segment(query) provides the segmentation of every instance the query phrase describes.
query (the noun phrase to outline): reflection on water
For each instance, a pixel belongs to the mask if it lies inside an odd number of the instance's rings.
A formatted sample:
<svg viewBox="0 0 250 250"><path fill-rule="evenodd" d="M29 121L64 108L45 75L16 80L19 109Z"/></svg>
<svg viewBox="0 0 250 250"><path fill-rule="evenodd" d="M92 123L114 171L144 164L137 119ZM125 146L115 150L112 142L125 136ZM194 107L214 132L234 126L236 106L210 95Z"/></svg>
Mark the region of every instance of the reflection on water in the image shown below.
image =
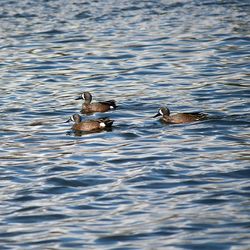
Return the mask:
<svg viewBox="0 0 250 250"><path fill-rule="evenodd" d="M8 1L0 1L1 12L0 17L0 52L1 146L0 150L1 166L0 212L1 216L0 244L2 249L84 249L240 249L249 249L249 122L249 5L248 1L112 1L29 1ZM112 130L98 133L73 133L65 122L72 114L80 112L81 103L74 98L84 91L91 91L95 101L114 99L118 105L117 110L102 114L82 115L88 119L107 116L115 120ZM172 112L203 112L208 114L208 120L185 124L163 124L152 118L160 106L168 106Z"/></svg>

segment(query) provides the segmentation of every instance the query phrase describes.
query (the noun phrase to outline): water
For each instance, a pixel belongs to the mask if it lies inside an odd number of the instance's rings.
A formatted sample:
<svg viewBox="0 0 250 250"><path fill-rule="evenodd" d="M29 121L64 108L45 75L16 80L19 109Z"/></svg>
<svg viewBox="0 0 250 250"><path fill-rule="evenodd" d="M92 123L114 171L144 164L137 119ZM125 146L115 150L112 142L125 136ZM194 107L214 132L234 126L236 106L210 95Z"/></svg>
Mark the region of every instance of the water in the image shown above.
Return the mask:
<svg viewBox="0 0 250 250"><path fill-rule="evenodd" d="M250 5L248 1L193 0L169 1L83 1L8 0L0 2L0 92L1 109L0 188L0 249L210 249L249 249L250 242L249 161L249 106L249 51ZM119 106L117 110L104 114L115 121L112 131L79 135L70 132L70 125L65 123L69 116L80 111L81 102L73 100L83 91L91 91L95 100L115 99ZM173 113L178 112L201 111L210 115L208 120L189 124L165 125L152 118L160 106L168 106ZM103 114L96 114L90 117L100 118Z"/></svg>

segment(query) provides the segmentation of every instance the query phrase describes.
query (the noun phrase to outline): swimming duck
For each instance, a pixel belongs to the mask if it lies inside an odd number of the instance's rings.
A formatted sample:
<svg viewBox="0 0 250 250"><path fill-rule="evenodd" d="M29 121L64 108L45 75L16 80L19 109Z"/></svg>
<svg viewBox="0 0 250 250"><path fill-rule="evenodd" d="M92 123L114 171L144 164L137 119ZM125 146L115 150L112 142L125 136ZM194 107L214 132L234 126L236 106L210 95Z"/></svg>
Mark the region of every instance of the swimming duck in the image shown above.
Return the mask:
<svg viewBox="0 0 250 250"><path fill-rule="evenodd" d="M84 99L85 100L83 104L82 105L82 111L80 112L85 113L101 112L105 112L114 109L116 109L116 102L113 100L98 102L91 103L92 99L92 96L90 92L82 92L84 93L80 95L82 96L77 97L76 100Z"/></svg>
<svg viewBox="0 0 250 250"><path fill-rule="evenodd" d="M80 115L76 114L75 114L71 116L69 120L65 121L68 122L73 121L74 123L74 125L72 127L73 130L78 131L89 131L98 130L102 130L106 128L110 128L112 125L114 121L107 118L101 118L99 119L82 121L82 117Z"/></svg>
<svg viewBox="0 0 250 250"><path fill-rule="evenodd" d="M161 120L166 123L172 123L176 124L192 122L196 121L203 120L207 117L207 115L199 112L187 113L180 113L172 115L170 115L170 110L166 107L161 107L158 111L158 112L154 117L162 116L160 120Z"/></svg>

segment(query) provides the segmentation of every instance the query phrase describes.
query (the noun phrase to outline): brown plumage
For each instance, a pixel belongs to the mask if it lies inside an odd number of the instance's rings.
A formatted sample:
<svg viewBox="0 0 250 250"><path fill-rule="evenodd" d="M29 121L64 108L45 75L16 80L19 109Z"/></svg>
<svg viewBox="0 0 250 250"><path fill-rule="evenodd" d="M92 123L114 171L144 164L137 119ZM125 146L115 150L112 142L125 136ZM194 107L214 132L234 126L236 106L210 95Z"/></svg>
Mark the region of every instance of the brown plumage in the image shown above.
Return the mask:
<svg viewBox="0 0 250 250"><path fill-rule="evenodd" d="M76 98L76 100L83 99L85 100L83 104L82 103L82 108L81 112L84 113L102 112L105 112L114 109L116 109L116 102L113 100L105 101L101 102L97 102L91 103L92 99L92 97L91 93L87 92L84 92L80 97Z"/></svg>
<svg viewBox="0 0 250 250"><path fill-rule="evenodd" d="M72 127L73 130L78 131L87 131L102 130L111 127L114 121L107 118L101 118L99 119L82 121L81 115L75 114L74 115L70 117L70 118L67 122L73 121L75 123Z"/></svg>
<svg viewBox="0 0 250 250"><path fill-rule="evenodd" d="M170 115L170 110L166 107L161 107L158 111L158 113L153 117L162 116L160 120L166 123L172 123L176 124L192 122L206 119L207 117L207 115L202 113L197 112L191 113L181 113L173 115Z"/></svg>

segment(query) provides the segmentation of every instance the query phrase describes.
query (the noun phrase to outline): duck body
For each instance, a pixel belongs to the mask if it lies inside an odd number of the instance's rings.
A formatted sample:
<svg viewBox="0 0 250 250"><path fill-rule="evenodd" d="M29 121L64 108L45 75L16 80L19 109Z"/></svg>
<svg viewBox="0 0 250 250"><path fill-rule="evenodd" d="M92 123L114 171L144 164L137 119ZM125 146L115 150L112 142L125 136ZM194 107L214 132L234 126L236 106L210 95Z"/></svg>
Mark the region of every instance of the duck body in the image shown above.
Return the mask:
<svg viewBox="0 0 250 250"><path fill-rule="evenodd" d="M102 112L106 112L108 111L116 108L116 105L114 100L108 100L110 101L98 102L93 103L87 104L89 103L83 103L82 108L82 112L85 113Z"/></svg>
<svg viewBox="0 0 250 250"><path fill-rule="evenodd" d="M91 103L92 99L92 97L91 93L87 92L84 92L80 97L76 98L76 100L83 99L85 100L83 104L82 103L82 108L81 112L84 113L102 112L106 112L110 110L116 109L117 106L115 101L113 100L98 102Z"/></svg>
<svg viewBox="0 0 250 250"><path fill-rule="evenodd" d="M72 127L73 130L78 131L86 131L84 132L92 131L96 131L106 129L111 127L114 121L109 119L110 118L101 118L99 119L82 121L82 119L80 115L76 114L72 116L71 116L69 120L67 122L73 121L74 122L75 122L73 126Z"/></svg>
<svg viewBox="0 0 250 250"><path fill-rule="evenodd" d="M167 108L163 107L159 109L157 114L153 117L162 116L160 120L166 123L170 123L177 124L193 122L206 119L207 117L207 115L199 112L187 113L180 113L172 115L170 115L170 110Z"/></svg>

